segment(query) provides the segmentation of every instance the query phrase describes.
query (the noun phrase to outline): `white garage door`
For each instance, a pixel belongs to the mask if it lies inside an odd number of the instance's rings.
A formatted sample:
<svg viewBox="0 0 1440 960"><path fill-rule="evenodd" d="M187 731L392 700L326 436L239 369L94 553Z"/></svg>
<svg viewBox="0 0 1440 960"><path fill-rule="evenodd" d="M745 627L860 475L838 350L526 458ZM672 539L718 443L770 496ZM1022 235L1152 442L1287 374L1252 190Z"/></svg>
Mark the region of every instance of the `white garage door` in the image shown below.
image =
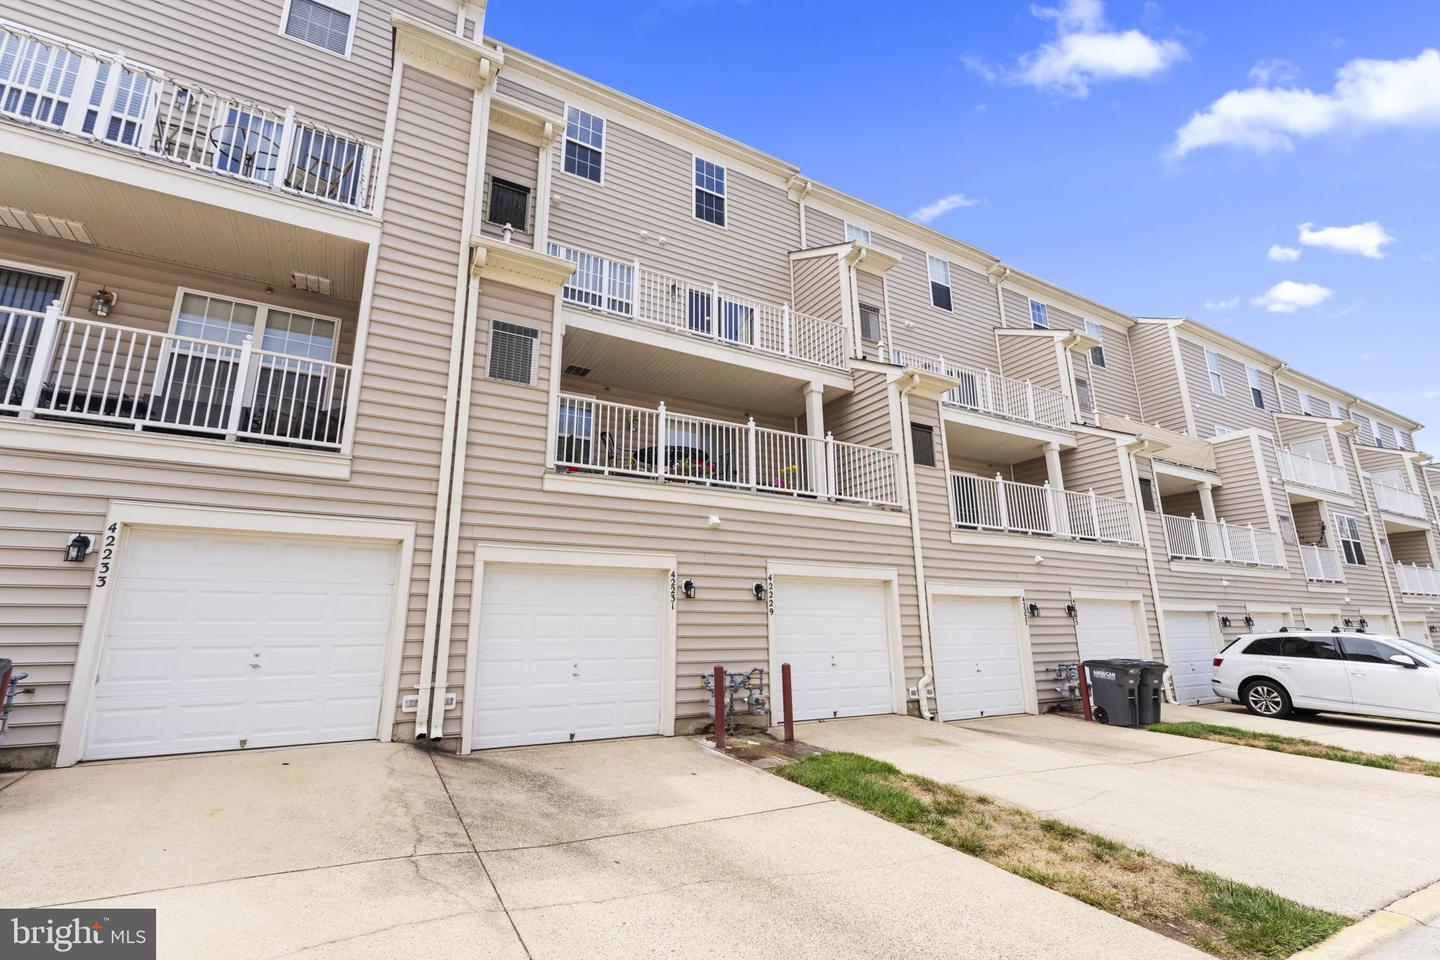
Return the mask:
<svg viewBox="0 0 1440 960"><path fill-rule="evenodd" d="M1368 613L1364 615L1367 620L1366 632L1374 634L1394 634L1395 630L1393 618L1389 614L1379 613Z"/></svg>
<svg viewBox="0 0 1440 960"><path fill-rule="evenodd" d="M795 719L804 720L891 713L894 709L886 588L882 582L775 578L774 609L771 627L775 663L791 663Z"/></svg>
<svg viewBox="0 0 1440 960"><path fill-rule="evenodd" d="M1011 598L935 597L932 608L936 687L940 719L949 720L1022 713L1026 711L1024 684L1032 681L1021 657L1018 600Z"/></svg>
<svg viewBox="0 0 1440 960"><path fill-rule="evenodd" d="M1170 611L1165 613L1166 641L1177 698L1181 703L1190 704L1216 701L1210 681L1212 674L1215 650L1212 626L1215 621L1215 613L1187 611Z"/></svg>
<svg viewBox="0 0 1440 960"><path fill-rule="evenodd" d="M384 543L208 532L139 529L129 534L111 588L116 591L108 634L104 639L83 758L92 760L376 738L391 624L398 546Z"/></svg>
<svg viewBox="0 0 1440 960"><path fill-rule="evenodd" d="M1305 611L1304 616L1305 626L1315 632L1329 632L1335 627L1341 626L1341 617L1334 613L1323 613L1311 611Z"/></svg>
<svg viewBox="0 0 1440 960"><path fill-rule="evenodd" d="M631 571L559 566L501 566L488 564L484 568L478 646L474 660L473 749L659 734L661 665L666 610L665 579L660 571Z"/></svg>
<svg viewBox="0 0 1440 960"><path fill-rule="evenodd" d="M1079 600L1076 632L1081 660L1109 658L1139 658L1144 656L1140 648L1137 623L1138 615L1136 604L1128 601L1102 600Z"/></svg>
<svg viewBox="0 0 1440 960"><path fill-rule="evenodd" d="M1277 632L1283 626L1289 626L1291 618L1282 611L1271 611L1249 610L1248 613L1254 621L1253 626L1246 626L1246 632L1256 633L1265 632Z"/></svg>
<svg viewBox="0 0 1440 960"><path fill-rule="evenodd" d="M1403 618L1402 623L1402 636L1415 642L1430 645L1426 618Z"/></svg>

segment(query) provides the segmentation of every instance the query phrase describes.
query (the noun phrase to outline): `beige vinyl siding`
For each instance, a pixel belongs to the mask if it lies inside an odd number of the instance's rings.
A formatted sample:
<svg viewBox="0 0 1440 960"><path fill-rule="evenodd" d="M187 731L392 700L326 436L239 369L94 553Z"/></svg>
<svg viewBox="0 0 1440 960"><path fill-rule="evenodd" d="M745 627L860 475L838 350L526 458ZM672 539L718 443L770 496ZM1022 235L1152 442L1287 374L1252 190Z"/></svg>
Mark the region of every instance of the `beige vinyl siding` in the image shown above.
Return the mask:
<svg viewBox="0 0 1440 960"><path fill-rule="evenodd" d="M1298 540L1302 544L1316 545L1324 543L1326 531L1326 517L1318 501L1296 503L1287 505L1295 525Z"/></svg>
<svg viewBox="0 0 1440 960"><path fill-rule="evenodd" d="M331 481L127 459L78 458L6 451L0 490L0 633L23 654L19 667L47 680L35 682L36 694L18 699L7 748L55 744L89 597L93 566L60 563L61 548L71 532L101 530L112 500L146 501L180 505L413 521L417 532L400 681L402 688L416 684L430 565L454 292L462 240L460 228L471 96L465 89L406 70L390 183L386 228L380 247L349 481ZM182 271L78 246L64 248L83 281L77 292L76 313L100 276L121 296L112 320L162 330L168 323L176 286L187 285L335 314L341 305L285 290L268 297L251 284ZM20 258L43 262L61 248L41 241L17 241L30 244ZM392 721L397 738L410 735L410 719L399 713ZM6 249L16 249L17 240L6 237Z"/></svg>
<svg viewBox="0 0 1440 960"><path fill-rule="evenodd" d="M1417 564L1421 566L1432 566L1432 559L1429 543L1424 532L1417 531L1400 534L1391 533L1389 539L1392 555L1395 562L1405 564Z"/></svg>
<svg viewBox="0 0 1440 960"><path fill-rule="evenodd" d="M1130 341L1125 332L1101 323L1105 365L1101 367L1088 362L1091 351L1076 352L1076 370L1082 373L1088 368L1092 392L1099 411L1142 420L1142 408L1137 386L1135 364Z"/></svg>
<svg viewBox="0 0 1440 960"><path fill-rule="evenodd" d="M1061 457L1066 489L1079 492L1093 492L1100 496L1128 499L1127 483L1120 467L1120 451L1115 438L1081 432L1076 435L1077 445L1075 449L1063 451Z"/></svg>
<svg viewBox="0 0 1440 960"><path fill-rule="evenodd" d="M1282 413L1303 414L1298 391L1290 385L1282 383L1277 383L1277 389Z"/></svg>
<svg viewBox="0 0 1440 960"><path fill-rule="evenodd" d="M1037 603L1041 612L1028 622L1033 658L1033 678L1041 711L1052 708L1061 701L1053 674L1054 666L1079 660L1075 624L1064 610L1071 601L1071 590L1101 590L1140 594L1144 601L1147 630L1157 657L1155 610L1142 549L1101 549L1067 548L1048 538L1040 537L960 534L960 542L951 542L952 525L947 474L943 469L915 468L927 581L934 587L949 584L1007 589L1020 585L1025 591L1024 601ZM940 433L934 406L912 405L912 422L936 424L937 439ZM1111 460L1115 463L1113 440L1109 442ZM994 471L978 470L981 475L994 476Z"/></svg>
<svg viewBox="0 0 1440 960"><path fill-rule="evenodd" d="M872 371L855 371L854 376L855 390L829 401L824 406L825 427L840 441L862 444L883 449L892 449L891 419L889 402L890 388L885 375Z"/></svg>
<svg viewBox="0 0 1440 960"><path fill-rule="evenodd" d="M877 308L880 312L880 342L862 341L864 355L866 359L889 361L888 343L885 351L886 356L882 356L880 343L888 340L889 336L886 327L885 292L885 282L881 276L862 270L854 270L856 282L856 293L858 302L856 306L857 327L859 323L859 302Z"/></svg>
<svg viewBox="0 0 1440 960"><path fill-rule="evenodd" d="M718 283L725 291L777 304L788 302L790 286L789 252L799 247L798 209L781 186L765 182L729 166L726 172L726 224L724 228L695 219L692 150L651 137L606 116L602 184L563 172L563 145L555 148L549 237L555 242L627 262L638 259L642 266L703 284ZM642 240L640 231L647 231L652 239ZM654 237L665 237L663 246Z"/></svg>
<svg viewBox="0 0 1440 960"><path fill-rule="evenodd" d="M1009 378L1030 382L1039 387L1069 393L1065 388L1054 339L1046 334L1028 335L1001 333L997 336L1001 374Z"/></svg>
<svg viewBox="0 0 1440 960"><path fill-rule="evenodd" d="M493 176L531 189L531 200L527 230L513 232L513 238L528 246L533 245L537 177L538 151L535 146L500 133L492 129L489 133L485 159L484 195L483 202L484 216L479 228L485 236L504 237L503 226L490 222L490 185Z"/></svg>
<svg viewBox="0 0 1440 960"><path fill-rule="evenodd" d="M455 11L444 4L410 0L359 3L350 59L295 40L281 33L282 0L242 0L238 2L161 0L152 3L80 2L73 0L36 0L9 7L4 16L26 26L111 53L123 50L129 58L177 78L281 111L293 105L301 118L367 137L378 146L384 131L391 74L392 32L390 11L400 10L450 32L455 26Z"/></svg>
<svg viewBox="0 0 1440 960"><path fill-rule="evenodd" d="M1129 332L1142 421L1156 424L1180 434L1189 431L1183 397L1178 387L1179 373L1176 369L1173 350L1174 336L1172 328L1165 324L1155 323L1137 323Z"/></svg>
<svg viewBox="0 0 1440 960"><path fill-rule="evenodd" d="M1196 435L1200 437L1214 437L1216 424L1240 431L1252 427L1267 430L1274 430L1275 396L1272 392L1275 383L1261 370L1262 391L1265 395L1266 409L1257 409L1254 405L1244 363L1223 353L1218 353L1224 396L1217 395L1213 392L1205 356L1205 347L1180 337L1179 344L1195 418Z"/></svg>
<svg viewBox="0 0 1440 960"><path fill-rule="evenodd" d="M501 95L510 98L550 115L563 115L565 107L563 101L535 89L525 84L523 80L517 80L513 74L502 70L496 81L496 92Z"/></svg>
<svg viewBox="0 0 1440 960"><path fill-rule="evenodd" d="M767 560L785 560L899 568L907 681L914 683L921 674L917 602L908 526L854 522L839 508L833 517L751 511L724 505L716 509L665 501L663 491L645 501L604 495L605 483L627 483L586 478L583 482L596 484L594 492L544 492L548 374L552 348L552 298L487 280L479 304L480 332L469 440L448 677L453 691L463 685L468 623L472 606L473 560L477 543L676 555L679 577L694 579L700 591L694 600L680 599L677 614L677 726L683 730L701 723L709 705L698 678L719 662L729 670L769 669L766 608L751 593L752 584L765 578ZM489 326L498 319L540 329L540 385L528 388L484 377ZM460 732L460 712L447 713L444 728L449 736ZM707 526L710 512L723 518L719 529Z"/></svg>
<svg viewBox="0 0 1440 960"><path fill-rule="evenodd" d="M791 266L793 277L793 292L791 300L797 312L824 319L839 321L843 318L843 298L841 265L838 257L830 255L818 255L794 260Z"/></svg>
<svg viewBox="0 0 1440 960"><path fill-rule="evenodd" d="M999 324L994 288L985 276L955 261L949 261L952 309L948 311L934 306L932 302L926 251L876 232L872 234L873 246L903 257L902 262L887 272L886 283L896 348L930 356L942 356L949 362L984 369L995 369L998 361L991 331Z"/></svg>

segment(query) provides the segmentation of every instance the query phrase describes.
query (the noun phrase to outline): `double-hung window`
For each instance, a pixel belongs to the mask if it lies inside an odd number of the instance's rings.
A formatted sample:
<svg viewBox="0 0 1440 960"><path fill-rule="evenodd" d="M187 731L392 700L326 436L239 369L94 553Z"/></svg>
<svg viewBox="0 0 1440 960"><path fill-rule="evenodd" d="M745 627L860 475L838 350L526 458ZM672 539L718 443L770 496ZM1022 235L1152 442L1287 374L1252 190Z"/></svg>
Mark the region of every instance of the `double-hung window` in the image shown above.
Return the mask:
<svg viewBox="0 0 1440 960"><path fill-rule="evenodd" d="M1091 365L1098 367L1106 367L1103 339L1103 328L1097 321L1086 319L1084 325L1086 332L1101 344L1089 350Z"/></svg>
<svg viewBox="0 0 1440 960"><path fill-rule="evenodd" d="M878 343L882 338L881 309L877 306L861 302L859 306L859 311L862 340Z"/></svg>
<svg viewBox="0 0 1440 960"><path fill-rule="evenodd" d="M1206 364L1209 376L1210 386L1213 393L1220 396L1224 396L1224 390L1220 357L1216 352L1207 348L1204 352Z"/></svg>
<svg viewBox="0 0 1440 960"><path fill-rule="evenodd" d="M1332 515L1344 556L1345 562L1352 565L1366 565L1366 560L1359 533L1358 523L1355 517L1347 514L1336 513Z"/></svg>
<svg viewBox="0 0 1440 960"><path fill-rule="evenodd" d="M1029 303L1033 329L1049 329L1048 310L1047 305L1030 299Z"/></svg>
<svg viewBox="0 0 1440 960"><path fill-rule="evenodd" d="M846 242L858 242L869 245L871 242L871 230L861 227L849 222L845 222L845 236Z"/></svg>
<svg viewBox="0 0 1440 960"><path fill-rule="evenodd" d="M575 107L567 107L563 170L566 172L598 183L602 183L605 128L605 120Z"/></svg>
<svg viewBox="0 0 1440 960"><path fill-rule="evenodd" d="M928 272L931 290L932 302L934 306L948 311L952 309L949 262L939 257L928 255L927 260Z"/></svg>
<svg viewBox="0 0 1440 960"><path fill-rule="evenodd" d="M1253 406L1257 409L1265 409L1264 396L1261 384L1260 372L1254 367L1247 365L1246 369L1247 381L1251 394Z"/></svg>
<svg viewBox="0 0 1440 960"><path fill-rule="evenodd" d="M693 174L694 180L694 216L698 219L722 227L726 226L726 168L699 157L695 157Z"/></svg>
<svg viewBox="0 0 1440 960"><path fill-rule="evenodd" d="M351 53L358 0L287 0L281 22L282 34L305 43L348 58Z"/></svg>

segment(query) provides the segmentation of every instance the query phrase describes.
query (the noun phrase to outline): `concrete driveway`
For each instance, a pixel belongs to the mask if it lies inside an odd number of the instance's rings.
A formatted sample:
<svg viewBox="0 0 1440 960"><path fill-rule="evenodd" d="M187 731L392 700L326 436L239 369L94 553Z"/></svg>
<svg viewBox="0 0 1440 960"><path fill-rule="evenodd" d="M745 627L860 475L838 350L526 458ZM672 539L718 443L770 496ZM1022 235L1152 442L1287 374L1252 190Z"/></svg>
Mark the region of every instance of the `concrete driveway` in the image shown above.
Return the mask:
<svg viewBox="0 0 1440 960"><path fill-rule="evenodd" d="M943 724L896 716L810 723L797 727L797 739L825 749L852 751L894 763L900 768L1020 806L1150 851L1163 857L1267 888L1301 902L1353 916L1365 914L1440 879L1440 834L1429 827L1440 804L1440 779L1095 724L1052 715L1011 717Z"/></svg>
<svg viewBox="0 0 1440 960"><path fill-rule="evenodd" d="M1214 704L1203 706L1180 706L1166 704L1161 713L1166 722L1192 721L1237 727L1243 729L1311 740L1334 746L1371 753L1408 755L1440 762L1440 724L1334 714L1325 714L1281 720L1252 715L1242 706L1231 704Z"/></svg>
<svg viewBox="0 0 1440 960"><path fill-rule="evenodd" d="M0 873L0 903L17 906L82 904L159 908L160 956L177 958L384 957L588 958L654 956L1027 958L1136 956L1198 959L1195 951L686 740L659 738L498 751L458 758L405 745L353 744L99 764L31 773L0 785L0 814L9 862Z"/></svg>

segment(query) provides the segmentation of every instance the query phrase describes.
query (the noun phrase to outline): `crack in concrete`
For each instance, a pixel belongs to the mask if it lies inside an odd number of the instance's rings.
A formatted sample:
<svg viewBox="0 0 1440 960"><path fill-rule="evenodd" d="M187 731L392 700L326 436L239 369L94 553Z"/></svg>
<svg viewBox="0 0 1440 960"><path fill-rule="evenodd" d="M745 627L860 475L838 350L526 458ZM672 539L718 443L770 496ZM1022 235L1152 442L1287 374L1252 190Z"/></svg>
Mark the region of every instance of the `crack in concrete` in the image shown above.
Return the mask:
<svg viewBox="0 0 1440 960"><path fill-rule="evenodd" d="M14 779L0 786L0 793L8 789L27 777L32 771L27 771L22 772Z"/></svg>
<svg viewBox="0 0 1440 960"><path fill-rule="evenodd" d="M1139 766L1228 750L1238 749L1238 745L1222 744L1210 749L1197 750L1176 754L1130 761L1096 760L1056 767L1033 770L1025 770L949 781L958 784L963 784L1026 776L1038 775L1104 766L1121 767Z"/></svg>
<svg viewBox="0 0 1440 960"><path fill-rule="evenodd" d="M393 924L360 933L308 945L285 953L272 955L264 960L284 960L284 958L299 957L312 951L326 947L371 937L396 929L417 927L432 923L445 921L469 915L474 911L466 910L455 913L414 921L407 921Z"/></svg>

